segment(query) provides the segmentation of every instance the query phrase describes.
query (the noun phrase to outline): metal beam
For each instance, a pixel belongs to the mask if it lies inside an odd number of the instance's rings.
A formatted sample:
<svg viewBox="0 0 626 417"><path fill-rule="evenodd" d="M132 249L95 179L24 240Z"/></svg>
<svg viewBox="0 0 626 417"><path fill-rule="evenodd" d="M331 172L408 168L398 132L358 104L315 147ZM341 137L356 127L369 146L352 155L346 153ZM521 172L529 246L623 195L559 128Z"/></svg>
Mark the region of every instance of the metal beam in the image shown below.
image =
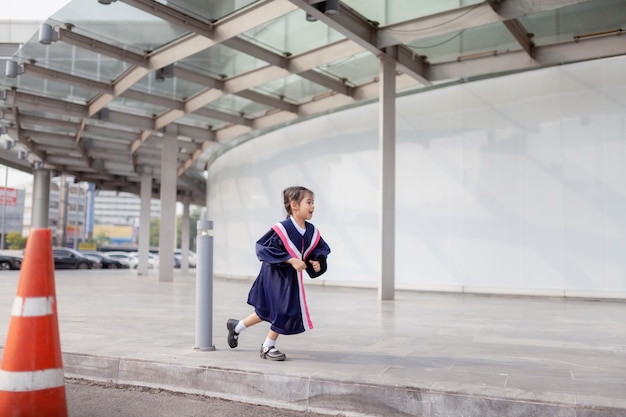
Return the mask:
<svg viewBox="0 0 626 417"><path fill-rule="evenodd" d="M534 50L535 46L531 39L531 36L522 24L518 19L512 19L503 21L504 24L510 32L530 57L534 57Z"/></svg>
<svg viewBox="0 0 626 417"><path fill-rule="evenodd" d="M289 103L281 99L273 97L250 90L243 90L236 93L236 95L258 103L260 103L272 108L275 108L294 113L297 113L298 106L294 104Z"/></svg>
<svg viewBox="0 0 626 417"><path fill-rule="evenodd" d="M96 81L82 77L65 73L47 68L41 67L37 65L28 63L24 63L23 66L24 70L24 74L32 75L41 78L64 83L88 89L94 89L105 92L113 91L110 84Z"/></svg>
<svg viewBox="0 0 626 417"><path fill-rule="evenodd" d="M558 43L534 48L534 59L530 59L526 51L517 51L482 57L478 57L465 61L456 61L432 65L431 70L432 81L441 81L459 79L466 79L481 76L486 77L504 73L545 67L626 54L626 43L617 35L589 38L583 40Z"/></svg>
<svg viewBox="0 0 626 417"><path fill-rule="evenodd" d="M60 28L58 32L60 41L67 43L92 52L101 54L121 61L128 62L134 65L148 68L149 62L146 57L140 54L105 43L100 41L71 31L72 30Z"/></svg>
<svg viewBox="0 0 626 417"><path fill-rule="evenodd" d="M446 34L458 32L468 29L495 23L501 21L515 19L538 12L553 10L590 0L560 0L545 2L533 0L490 0L485 2L458 8L390 25L380 28L376 34L376 46L381 49L393 45L405 44L416 41Z"/></svg>
<svg viewBox="0 0 626 417"><path fill-rule="evenodd" d="M331 90L350 97L353 93L353 88L346 84L347 80L339 80L325 75L317 71L313 70L308 70L298 74L299 76L317 84L325 87Z"/></svg>
<svg viewBox="0 0 626 417"><path fill-rule="evenodd" d="M339 13L331 16L327 15L310 4L305 0L289 0L293 3L333 29L372 53L376 56L388 55L385 50L380 48L377 44L377 39L378 29L377 25L356 12L354 9L347 7L342 7ZM406 58L400 64L402 71L413 77L419 82L425 85L430 85L428 78L428 63L404 45L398 45L394 50L398 54L389 57L395 60L398 55Z"/></svg>
<svg viewBox="0 0 626 417"><path fill-rule="evenodd" d="M194 71L183 67L177 64L174 69L174 73L175 77L209 88L219 89L223 89L223 81L211 77Z"/></svg>
<svg viewBox="0 0 626 417"><path fill-rule="evenodd" d="M146 93L135 90L127 90L123 92L122 97L127 98L146 103L149 103L167 108L182 109L184 105L182 101L177 100L170 98L153 94Z"/></svg>
<svg viewBox="0 0 626 417"><path fill-rule="evenodd" d="M251 124L250 120L240 115L231 114L216 110L204 107L199 109L194 112L196 114L226 122L234 124L244 125L247 126Z"/></svg>
<svg viewBox="0 0 626 417"><path fill-rule="evenodd" d="M287 64L287 59L285 56L277 54L250 42L238 37L234 37L223 42L224 45L241 52L261 60L270 64L281 68L285 68Z"/></svg>
<svg viewBox="0 0 626 417"><path fill-rule="evenodd" d="M122 2L171 23L185 28L192 32L202 35L208 38L213 38L213 27L212 22L201 20L187 14L181 12L156 1L150 0L122 0Z"/></svg>

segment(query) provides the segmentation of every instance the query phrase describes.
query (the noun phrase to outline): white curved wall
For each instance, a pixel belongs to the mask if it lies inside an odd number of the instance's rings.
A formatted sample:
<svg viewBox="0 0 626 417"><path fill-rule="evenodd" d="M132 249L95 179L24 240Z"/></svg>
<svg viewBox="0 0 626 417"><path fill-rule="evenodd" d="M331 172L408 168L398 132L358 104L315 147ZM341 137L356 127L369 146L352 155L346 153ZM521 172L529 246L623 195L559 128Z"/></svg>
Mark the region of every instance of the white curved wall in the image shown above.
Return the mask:
<svg viewBox="0 0 626 417"><path fill-rule="evenodd" d="M626 297L626 57L547 69L464 84L397 99L396 288L437 290ZM259 265L254 253L254 242L275 222L283 219L282 188L300 183L316 192L316 210L313 221L332 248L326 282L377 286L379 266L379 198L378 103L299 123L259 137L226 153L209 167L207 213L215 226L215 275L241 277L257 276Z"/></svg>

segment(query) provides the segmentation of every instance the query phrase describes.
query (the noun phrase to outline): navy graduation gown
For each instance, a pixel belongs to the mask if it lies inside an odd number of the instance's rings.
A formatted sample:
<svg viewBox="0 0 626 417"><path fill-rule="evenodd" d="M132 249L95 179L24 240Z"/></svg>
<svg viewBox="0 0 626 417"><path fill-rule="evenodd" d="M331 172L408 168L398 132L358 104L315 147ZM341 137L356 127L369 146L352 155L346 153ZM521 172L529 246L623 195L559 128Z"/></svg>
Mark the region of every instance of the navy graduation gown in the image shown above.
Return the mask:
<svg viewBox="0 0 626 417"><path fill-rule="evenodd" d="M303 237L289 218L271 227L269 231L256 242L256 251L258 259L262 262L260 271L250 290L248 297L248 304L254 306L256 314L263 320L271 323L270 328L278 333L287 335L300 333L313 328L307 305L302 272L298 272L286 261L292 258L303 259L308 265L308 260L317 260L323 268L318 273L314 273L312 267L309 272L313 278L320 275L326 270L326 258L331 249L321 237L319 231L310 223L306 222L306 230Z"/></svg>

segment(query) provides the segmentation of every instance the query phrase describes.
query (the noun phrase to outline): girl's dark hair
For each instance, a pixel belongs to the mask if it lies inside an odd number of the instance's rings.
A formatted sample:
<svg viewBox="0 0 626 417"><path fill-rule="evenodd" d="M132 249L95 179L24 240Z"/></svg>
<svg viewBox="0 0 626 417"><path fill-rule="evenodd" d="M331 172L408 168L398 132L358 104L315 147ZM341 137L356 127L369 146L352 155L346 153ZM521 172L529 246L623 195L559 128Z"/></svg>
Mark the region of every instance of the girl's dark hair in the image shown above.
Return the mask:
<svg viewBox="0 0 626 417"><path fill-rule="evenodd" d="M314 193L310 190L304 187L300 186L293 186L286 188L283 192L284 202L284 206L287 213L287 219L291 214L291 207L290 205L292 201L300 202L308 194L314 197Z"/></svg>

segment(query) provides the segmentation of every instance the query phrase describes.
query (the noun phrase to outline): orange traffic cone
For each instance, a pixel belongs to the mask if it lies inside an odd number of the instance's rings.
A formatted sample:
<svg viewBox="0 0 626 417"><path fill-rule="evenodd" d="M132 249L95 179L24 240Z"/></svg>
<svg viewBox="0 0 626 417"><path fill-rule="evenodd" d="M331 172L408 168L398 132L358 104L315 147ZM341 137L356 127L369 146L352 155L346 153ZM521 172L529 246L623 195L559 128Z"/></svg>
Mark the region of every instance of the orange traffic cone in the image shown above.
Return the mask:
<svg viewBox="0 0 626 417"><path fill-rule="evenodd" d="M0 366L0 417L67 417L67 408L57 315L51 233L50 229L32 229L27 242L16 296L13 305L7 338Z"/></svg>

